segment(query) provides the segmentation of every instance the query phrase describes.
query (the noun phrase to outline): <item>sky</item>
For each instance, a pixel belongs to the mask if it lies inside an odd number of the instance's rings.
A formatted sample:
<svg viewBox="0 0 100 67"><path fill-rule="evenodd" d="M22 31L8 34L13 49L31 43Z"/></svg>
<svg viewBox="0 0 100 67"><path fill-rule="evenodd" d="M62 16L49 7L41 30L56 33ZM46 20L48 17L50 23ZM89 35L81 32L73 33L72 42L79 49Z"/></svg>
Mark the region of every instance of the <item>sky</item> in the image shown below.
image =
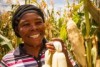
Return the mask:
<svg viewBox="0 0 100 67"><path fill-rule="evenodd" d="M54 2L54 6L56 9L60 9L63 8L66 3L65 1L67 0L53 0ZM0 0L0 11L6 10L7 11L11 10L11 6L7 5L6 2L8 0ZM24 4L24 1L26 0L18 0L20 4ZM12 0L13 4L17 4L16 3L15 1L17 0ZM50 0L44 0L49 4L50 2ZM70 4L73 0L69 0Z"/></svg>

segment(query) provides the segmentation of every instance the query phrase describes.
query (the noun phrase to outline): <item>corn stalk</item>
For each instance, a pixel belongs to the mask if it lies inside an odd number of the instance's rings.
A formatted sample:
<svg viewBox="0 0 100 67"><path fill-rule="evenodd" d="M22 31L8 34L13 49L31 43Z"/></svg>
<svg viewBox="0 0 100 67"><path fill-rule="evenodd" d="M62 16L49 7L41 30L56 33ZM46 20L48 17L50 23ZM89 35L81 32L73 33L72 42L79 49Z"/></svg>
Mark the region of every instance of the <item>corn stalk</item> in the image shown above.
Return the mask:
<svg viewBox="0 0 100 67"><path fill-rule="evenodd" d="M45 14L46 18L46 22L45 20L46 26L46 37L49 41L50 40L54 37L58 37L62 38L66 43L67 39L68 36L65 27L66 29L65 22L66 24L66 20L68 17L64 15L69 15L66 13L64 13L63 17L61 14L62 11L59 11L55 12L54 9L54 5L53 0L50 0L51 2L52 9L47 8L49 7L45 1L46 0L40 0L42 1L38 3L37 0L25 0L25 4L35 4L40 7L44 12L45 8L47 9ZM92 44L91 46L91 41L92 41L90 37L90 30L93 30L91 29L90 28L89 13L90 13L94 20L99 24L100 19L99 15L100 17L100 10L95 7L93 6L95 5L92 5L91 1L87 0L84 0L84 13L78 11L83 4L83 3L81 0L80 3L76 5L74 1L74 4L71 6L68 1L69 0L66 0L67 4L68 4L67 8L71 8L69 7L73 8L73 9L70 14L70 18L71 16L73 20L74 20L75 24L80 24L84 22L84 20L81 15L79 16L78 12L79 13L80 13L84 15L85 13L85 18L86 22L85 20L86 25L85 23L86 27L85 25L86 29L86 40L85 42L86 46L87 62L87 67L92 67L91 52ZM10 39L11 43L14 45L11 45L15 48L17 46L16 44L20 43L20 39L17 38L12 31L11 24L10 25L11 21L11 19L10 21L12 15L5 16L9 13L5 13L5 15L2 19L0 18L1 19L0 22L3 22L0 25L0 35L1 33L4 37L5 36ZM14 8L12 13L14 12L15 8L18 8L16 7ZM58 18L57 19L57 14L60 17ZM1 45L0 44L0 49L2 49ZM11 17L9 18L4 18L6 17ZM7 52L5 51L4 51L5 53ZM76 56L79 57L79 56L80 55ZM69 11L64 11L67 12ZM80 27L82 28L81 25ZM81 45L80 48L81 50ZM8 47L3 47L6 48ZM81 18L79 17L81 16ZM81 51L80 53L82 53Z"/></svg>
<svg viewBox="0 0 100 67"><path fill-rule="evenodd" d="M86 2L87 9L93 18L100 27L100 8L98 8L94 5L93 4L90 0L86 0L87 4ZM99 1L99 3L100 3L100 2Z"/></svg>
<svg viewBox="0 0 100 67"><path fill-rule="evenodd" d="M6 12L2 13L0 17L1 17L1 19L0 24L1 22L0 27L0 58L2 58L2 56L3 56L9 51L16 47L18 42L17 41L17 36L16 38L12 29L11 22L11 20L12 12Z"/></svg>
<svg viewBox="0 0 100 67"><path fill-rule="evenodd" d="M86 50L87 62L87 67L92 67L91 52L92 44L91 43L90 34L89 36L90 32L90 27L89 14L88 10L86 6L87 5L87 1L85 0L84 1L84 11L86 22L86 40L85 44L86 46Z"/></svg>

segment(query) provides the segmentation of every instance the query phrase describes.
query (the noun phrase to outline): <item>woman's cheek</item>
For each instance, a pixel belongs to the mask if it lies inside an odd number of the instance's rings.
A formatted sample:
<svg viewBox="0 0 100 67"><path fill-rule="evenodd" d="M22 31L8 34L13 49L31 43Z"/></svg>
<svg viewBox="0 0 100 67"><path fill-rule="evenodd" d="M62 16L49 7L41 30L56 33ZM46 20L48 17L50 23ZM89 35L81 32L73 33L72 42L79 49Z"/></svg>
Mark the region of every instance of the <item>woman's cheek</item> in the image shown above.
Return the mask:
<svg viewBox="0 0 100 67"><path fill-rule="evenodd" d="M22 37L23 36L27 33L27 29L20 28L19 31L20 36Z"/></svg>

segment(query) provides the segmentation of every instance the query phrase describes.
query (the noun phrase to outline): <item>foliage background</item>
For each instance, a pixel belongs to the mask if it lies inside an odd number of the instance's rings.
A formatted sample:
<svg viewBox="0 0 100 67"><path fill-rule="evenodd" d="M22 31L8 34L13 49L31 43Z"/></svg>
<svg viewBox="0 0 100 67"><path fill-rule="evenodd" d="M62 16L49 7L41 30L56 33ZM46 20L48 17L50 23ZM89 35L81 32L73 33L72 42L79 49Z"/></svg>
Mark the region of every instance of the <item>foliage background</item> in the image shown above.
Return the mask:
<svg viewBox="0 0 100 67"><path fill-rule="evenodd" d="M93 49L93 43L91 42L95 40L95 43L94 43L96 47L97 55L98 55L97 57L99 60L100 52L100 48L99 44L100 38L99 32L100 34L99 28L100 26L99 25L100 21L97 21L93 19L96 17L96 18L100 17L100 15L96 15L94 11L92 14L96 16L91 16L91 11L89 14L89 10L85 9L89 7L90 6L86 6L88 4L84 4L89 0L77 0L77 4L75 0L73 0L73 2L71 5L68 0L65 0L66 4L64 7L63 11L59 10L55 11L54 8L54 4L53 0L50 0L50 5L47 4L45 0L41 0L39 3L37 0L25 0L25 4L34 4L38 6L42 9L44 13L46 18L45 17L46 22L45 22L47 27L46 28L46 35L45 37L49 40L50 40L55 37L57 37L62 38L67 45L69 51L71 52L71 48L69 47L71 47L70 43L68 39L67 31L66 30L66 26L68 19L69 16L72 17L72 18L76 24L78 28L82 33L83 36L86 43L86 44L84 45L89 44L89 46L85 48L90 50L89 51L85 53L87 54L90 53L89 57L90 59L91 60L87 62L90 63L91 63L89 67L94 67L92 62L92 58L91 53L90 54L92 47ZM0 15L0 59L9 51L17 47L18 45L21 41L21 39L17 38L14 33L12 29L11 22L11 18L13 14L13 13L20 4L18 2L16 5L12 5L12 11L4 12L1 14ZM97 7L99 11L100 5L99 0L95 0L91 2L93 3L92 4L96 6L96 9ZM11 4L11 0L7 0L7 3ZM49 6L52 6L51 10L50 8L49 10ZM86 7L84 7L85 5ZM88 43L87 41L88 39ZM88 3L89 5L89 2Z"/></svg>

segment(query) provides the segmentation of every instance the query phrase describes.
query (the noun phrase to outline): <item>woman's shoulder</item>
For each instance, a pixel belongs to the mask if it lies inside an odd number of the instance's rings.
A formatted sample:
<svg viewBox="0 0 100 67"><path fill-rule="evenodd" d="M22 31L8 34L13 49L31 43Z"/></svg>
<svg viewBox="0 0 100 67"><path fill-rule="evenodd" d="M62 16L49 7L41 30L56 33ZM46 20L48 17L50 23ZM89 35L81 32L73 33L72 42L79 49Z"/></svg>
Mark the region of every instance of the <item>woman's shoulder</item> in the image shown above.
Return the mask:
<svg viewBox="0 0 100 67"><path fill-rule="evenodd" d="M11 51L4 55L1 60L0 63L0 67L6 67L6 66L9 62L10 61L14 59L14 54L13 56L14 50L11 50Z"/></svg>
<svg viewBox="0 0 100 67"><path fill-rule="evenodd" d="M12 50L6 54L2 57L2 60L5 61L12 60L14 57L14 51L16 50Z"/></svg>
<svg viewBox="0 0 100 67"><path fill-rule="evenodd" d="M1 67L4 65L5 66L6 65L7 66L11 65L12 62L16 62L15 61L17 57L14 56L20 56L19 47L16 48L10 51L2 57L1 61L0 62Z"/></svg>

